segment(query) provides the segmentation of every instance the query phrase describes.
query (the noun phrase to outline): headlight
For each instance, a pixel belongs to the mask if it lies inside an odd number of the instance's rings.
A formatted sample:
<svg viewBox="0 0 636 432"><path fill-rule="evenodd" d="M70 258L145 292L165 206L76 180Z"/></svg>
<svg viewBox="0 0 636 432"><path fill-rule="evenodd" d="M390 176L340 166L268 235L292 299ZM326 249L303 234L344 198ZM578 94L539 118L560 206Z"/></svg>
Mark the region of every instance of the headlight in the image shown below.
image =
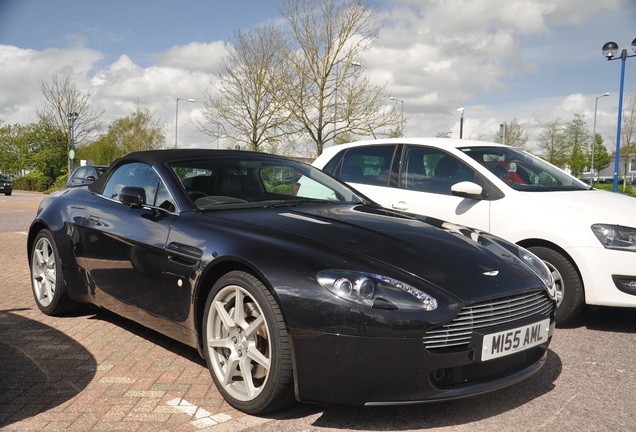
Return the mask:
<svg viewBox="0 0 636 432"><path fill-rule="evenodd" d="M636 251L636 228L626 227L617 225L595 224L590 227L597 238L605 248L610 249L629 251Z"/></svg>
<svg viewBox="0 0 636 432"><path fill-rule="evenodd" d="M316 278L319 284L334 294L341 298L366 306L384 309L415 310L431 311L437 309L437 300L428 294L410 285L388 277L374 274L344 270L327 270L319 273Z"/></svg>
<svg viewBox="0 0 636 432"><path fill-rule="evenodd" d="M543 282L551 296L555 298L556 296L555 284L551 272L543 260L531 252L523 248L519 248L518 254L521 259Z"/></svg>

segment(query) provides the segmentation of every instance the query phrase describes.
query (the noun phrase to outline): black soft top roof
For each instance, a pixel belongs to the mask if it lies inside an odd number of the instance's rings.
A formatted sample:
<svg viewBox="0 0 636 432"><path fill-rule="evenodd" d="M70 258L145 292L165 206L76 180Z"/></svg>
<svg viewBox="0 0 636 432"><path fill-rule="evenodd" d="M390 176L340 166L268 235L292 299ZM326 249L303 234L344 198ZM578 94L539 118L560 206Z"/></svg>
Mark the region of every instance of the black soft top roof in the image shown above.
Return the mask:
<svg viewBox="0 0 636 432"><path fill-rule="evenodd" d="M115 167L125 162L133 161L146 163L152 166L161 163L180 161L211 159L216 159L220 160L241 158L245 159L278 160L292 160L281 156L264 153L236 150L189 149L162 149L160 150L150 150L134 152L128 154L112 162L104 173L88 186L88 189L94 192L100 192L103 188L103 184L107 179L111 170Z"/></svg>

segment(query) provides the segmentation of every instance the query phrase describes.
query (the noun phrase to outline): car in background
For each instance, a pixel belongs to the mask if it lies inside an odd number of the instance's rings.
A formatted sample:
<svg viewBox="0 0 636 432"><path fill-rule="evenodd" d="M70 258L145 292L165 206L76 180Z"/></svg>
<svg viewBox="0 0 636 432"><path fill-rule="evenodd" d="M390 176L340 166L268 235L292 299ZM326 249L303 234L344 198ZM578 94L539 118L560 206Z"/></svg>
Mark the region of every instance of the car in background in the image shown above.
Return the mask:
<svg viewBox="0 0 636 432"><path fill-rule="evenodd" d="M565 323L574 319L585 305L636 307L636 198L624 195L595 189L539 158L509 146L486 142L441 138L402 138L356 142L327 148L312 164L335 177L345 181L370 198L387 208L441 219L492 233L528 249L543 259L551 270L557 285L558 299L557 323Z"/></svg>
<svg viewBox="0 0 636 432"><path fill-rule="evenodd" d="M100 175L104 173L108 166L96 165L85 165L77 168L73 171L67 182L67 187L77 186L90 184L96 180Z"/></svg>
<svg viewBox="0 0 636 432"><path fill-rule="evenodd" d="M0 193L4 193L5 196L9 196L12 195L13 188L13 184L11 180L3 175L0 174Z"/></svg>
<svg viewBox="0 0 636 432"><path fill-rule="evenodd" d="M438 220L424 220L385 209L312 166L278 156L242 151L175 149L133 153L112 163L108 171L87 187L64 188L45 197L30 228L27 243L33 295L38 308L47 315L60 315L86 302L101 306L199 350L221 395L235 408L253 414L268 412L298 401L363 405L385 405L457 398L480 394L514 384L540 370L554 329L556 294L550 272L541 260L526 250L487 233L479 233ZM298 191L295 179L313 182L313 198Z"/></svg>

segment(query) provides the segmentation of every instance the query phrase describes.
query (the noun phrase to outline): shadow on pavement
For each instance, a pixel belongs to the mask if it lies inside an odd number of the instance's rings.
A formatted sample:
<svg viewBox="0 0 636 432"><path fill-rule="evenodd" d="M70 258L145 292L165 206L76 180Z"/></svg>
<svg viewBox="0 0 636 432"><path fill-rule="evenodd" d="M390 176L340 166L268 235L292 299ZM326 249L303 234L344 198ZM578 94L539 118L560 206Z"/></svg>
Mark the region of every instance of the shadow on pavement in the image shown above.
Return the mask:
<svg viewBox="0 0 636 432"><path fill-rule="evenodd" d="M17 310L0 310L0 428L28 418L60 405L77 395L90 383L96 372L96 360L83 346L59 331L41 323L16 314Z"/></svg>
<svg viewBox="0 0 636 432"><path fill-rule="evenodd" d="M134 321L116 314L110 310L94 307L92 314L89 319L106 321L119 327L124 330L142 338L149 342L201 366L207 369L206 361L201 357L196 349L142 325ZM209 385L214 386L211 376Z"/></svg>
<svg viewBox="0 0 636 432"><path fill-rule="evenodd" d="M615 333L636 333L636 308L606 307L586 307L577 319L561 327L568 329L585 327L591 330L614 332Z"/></svg>

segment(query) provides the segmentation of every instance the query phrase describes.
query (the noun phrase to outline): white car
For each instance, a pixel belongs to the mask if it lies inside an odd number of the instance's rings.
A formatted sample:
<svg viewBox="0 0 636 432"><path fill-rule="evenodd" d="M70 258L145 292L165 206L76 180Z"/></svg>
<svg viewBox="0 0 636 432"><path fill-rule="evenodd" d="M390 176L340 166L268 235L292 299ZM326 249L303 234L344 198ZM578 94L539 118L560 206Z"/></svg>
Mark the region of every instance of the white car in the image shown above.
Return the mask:
<svg viewBox="0 0 636 432"><path fill-rule="evenodd" d="M547 263L557 283L558 297L557 323L564 324L577 316L585 304L607 306L636 307L636 199L625 195L594 189L538 157L511 147L487 142L441 138L401 138L357 142L327 148L313 165L350 184L371 199L385 207L444 220L490 232L530 250Z"/></svg>

